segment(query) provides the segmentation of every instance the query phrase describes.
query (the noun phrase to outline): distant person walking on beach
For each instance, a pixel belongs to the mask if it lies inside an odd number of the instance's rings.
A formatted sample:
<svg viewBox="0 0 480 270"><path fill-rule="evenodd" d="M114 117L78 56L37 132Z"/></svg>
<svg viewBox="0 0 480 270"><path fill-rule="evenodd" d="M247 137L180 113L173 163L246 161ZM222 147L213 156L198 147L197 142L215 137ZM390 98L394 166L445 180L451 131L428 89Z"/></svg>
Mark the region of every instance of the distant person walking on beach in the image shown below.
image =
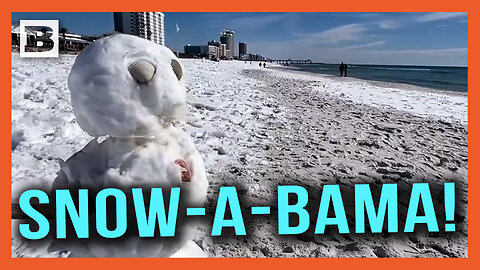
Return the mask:
<svg viewBox="0 0 480 270"><path fill-rule="evenodd" d="M263 67L265 68L266 67L266 63L263 63Z"/></svg>
<svg viewBox="0 0 480 270"><path fill-rule="evenodd" d="M344 64L344 77L348 77L347 76L348 65L346 64Z"/></svg>
<svg viewBox="0 0 480 270"><path fill-rule="evenodd" d="M343 75L343 73L345 66L343 62L342 61L339 67L340 75L341 78Z"/></svg>

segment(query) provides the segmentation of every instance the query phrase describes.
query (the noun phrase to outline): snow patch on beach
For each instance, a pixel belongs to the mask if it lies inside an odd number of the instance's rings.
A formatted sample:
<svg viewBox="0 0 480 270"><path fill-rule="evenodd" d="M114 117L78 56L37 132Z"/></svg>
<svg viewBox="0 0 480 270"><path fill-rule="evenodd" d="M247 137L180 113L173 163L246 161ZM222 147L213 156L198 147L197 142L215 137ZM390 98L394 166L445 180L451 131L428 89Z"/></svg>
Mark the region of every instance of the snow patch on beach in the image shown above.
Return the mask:
<svg viewBox="0 0 480 270"><path fill-rule="evenodd" d="M204 157L207 172L214 173L235 160L246 159L250 163L262 162L262 154L248 151L252 143L251 136L262 136L260 129L260 120L275 117L277 121L281 121L284 112L277 111L268 105L270 97L261 91L262 82L243 76L241 71L248 67L242 62L217 62L183 59L182 63L188 71L187 78L187 98L189 105L186 129L193 137L198 150Z"/></svg>
<svg viewBox="0 0 480 270"><path fill-rule="evenodd" d="M429 90L424 89L420 90L412 90L413 86L404 87L400 84L395 84L391 83L392 87L377 86L374 82L351 78L343 78L314 74L309 74L297 72L291 72L284 70L273 70L276 76L301 79L315 82L316 90L328 96L349 100L358 103L381 108L399 110L425 117L431 117L449 122L458 122L468 126L468 99L467 95L455 93L449 93L445 91Z"/></svg>

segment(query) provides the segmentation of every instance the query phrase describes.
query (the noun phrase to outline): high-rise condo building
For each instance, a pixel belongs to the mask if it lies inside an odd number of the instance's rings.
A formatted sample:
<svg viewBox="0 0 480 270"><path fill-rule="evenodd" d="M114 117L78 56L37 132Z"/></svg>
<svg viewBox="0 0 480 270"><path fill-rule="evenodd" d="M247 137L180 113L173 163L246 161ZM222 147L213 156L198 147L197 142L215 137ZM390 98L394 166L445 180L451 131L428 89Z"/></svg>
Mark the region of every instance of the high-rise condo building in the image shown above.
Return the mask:
<svg viewBox="0 0 480 270"><path fill-rule="evenodd" d="M234 48L235 46L234 35L235 35L234 31L228 30L224 30L223 32L222 30L220 37L220 41L222 44L226 44L226 50L228 50L227 58L231 59L232 58L234 57L234 52L235 52Z"/></svg>
<svg viewBox="0 0 480 270"><path fill-rule="evenodd" d="M135 35L152 41L158 44L165 45L164 22L164 14L161 12L114 12L114 25L115 31L127 34Z"/></svg>
<svg viewBox="0 0 480 270"><path fill-rule="evenodd" d="M239 59L242 59L243 56L247 54L247 44L242 42L240 42L239 45Z"/></svg>

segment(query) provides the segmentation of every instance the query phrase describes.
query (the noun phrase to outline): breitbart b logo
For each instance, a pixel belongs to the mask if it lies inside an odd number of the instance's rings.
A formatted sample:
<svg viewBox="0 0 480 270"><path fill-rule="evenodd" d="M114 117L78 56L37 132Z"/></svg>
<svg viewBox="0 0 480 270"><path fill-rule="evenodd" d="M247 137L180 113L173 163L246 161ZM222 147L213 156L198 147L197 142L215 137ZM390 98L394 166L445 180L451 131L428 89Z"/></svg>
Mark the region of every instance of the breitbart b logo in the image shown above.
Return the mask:
<svg viewBox="0 0 480 270"><path fill-rule="evenodd" d="M20 20L20 57L38 58L55 57L59 57L59 25L58 20ZM41 31L37 31L36 29L42 29Z"/></svg>

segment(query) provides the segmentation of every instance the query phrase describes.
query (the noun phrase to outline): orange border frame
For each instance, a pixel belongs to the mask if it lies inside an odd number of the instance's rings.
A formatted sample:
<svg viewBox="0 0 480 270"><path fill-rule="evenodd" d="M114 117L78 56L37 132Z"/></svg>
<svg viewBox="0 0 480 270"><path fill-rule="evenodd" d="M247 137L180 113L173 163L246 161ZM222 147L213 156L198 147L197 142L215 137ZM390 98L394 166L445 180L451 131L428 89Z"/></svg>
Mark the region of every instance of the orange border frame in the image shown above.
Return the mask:
<svg viewBox="0 0 480 270"><path fill-rule="evenodd" d="M186 259L151 258L147 259L135 258L128 259L92 258L81 259L77 258L66 259L52 258L11 258L11 180L11 117L11 39L10 32L12 12L64 12L68 11L89 12L135 11L156 10L167 12L314 12L398 12L467 11L469 23L468 38L469 48L478 41L478 31L474 30L478 25L475 17L477 6L472 1L464 0L449 1L439 0L399 0L395 2L380 0L347 0L326 2L317 0L298 0L281 3L276 0L240 0L231 4L224 0L208 0L208 5L200 1L172 1L142 0L141 8L136 1L117 0L113 3L91 0L82 0L80 4L59 0L50 0L42 3L30 0L4 2L0 17L1 25L1 36L0 49L2 62L0 66L3 89L0 93L0 124L3 129L1 135L1 146L0 165L2 180L0 191L1 234L0 239L0 264L8 269L53 269L57 268L84 269L88 267L92 269L104 267L120 269L126 268L155 267L207 267L211 269L238 269L264 267L280 269L300 268L305 269L361 269L382 268L395 269L422 268L426 269L473 268L479 269L480 264L478 242L479 235L472 228L478 228L478 216L469 214L468 225L468 258L390 258L386 259L368 258L232 258ZM469 91L469 128L470 134L468 143L469 159L469 177L468 194L474 194L480 190L475 180L479 174L479 146L474 140L479 137L478 126L474 125L476 116L480 115L479 109L470 105L480 102L479 94L475 90L478 80L470 68L468 81ZM477 213L479 203L474 196L469 196L468 213ZM476 51L472 50L468 55L469 67L474 66L477 58Z"/></svg>

